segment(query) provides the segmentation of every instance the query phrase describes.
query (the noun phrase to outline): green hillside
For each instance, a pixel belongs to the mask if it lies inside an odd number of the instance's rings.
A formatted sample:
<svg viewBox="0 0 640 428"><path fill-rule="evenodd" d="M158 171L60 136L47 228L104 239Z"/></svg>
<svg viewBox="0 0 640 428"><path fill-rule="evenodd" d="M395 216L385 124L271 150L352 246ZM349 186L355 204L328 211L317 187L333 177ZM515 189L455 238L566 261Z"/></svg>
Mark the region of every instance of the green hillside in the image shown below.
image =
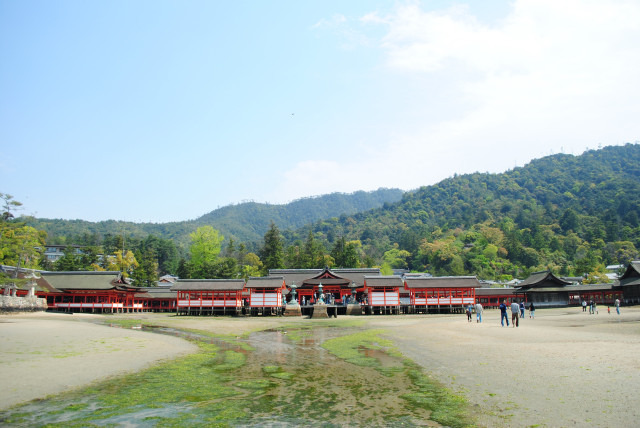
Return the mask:
<svg viewBox="0 0 640 428"><path fill-rule="evenodd" d="M385 258L400 267L442 274L456 274L471 273L490 278L506 275L518 275L531 269L550 268L565 274L581 274L593 271L598 265L623 262L638 256L636 249L640 244L640 144L628 144L585 152L579 156L560 154L535 160L525 166L499 174L477 173L456 176L405 194L400 202L367 212L326 220L313 226L316 237L330 248L336 236L344 236L350 240L360 240L366 253L375 260L382 262L387 251L408 251L409 256L393 259L393 253ZM292 239L305 239L308 228L297 232Z"/></svg>
<svg viewBox="0 0 640 428"><path fill-rule="evenodd" d="M590 275L589 281L605 282L604 267L609 264L623 264L639 257L640 239L640 144L629 144L589 151L579 156L560 154L535 160L524 166L498 174L479 173L460 175L406 193L393 189L330 195L303 199L284 205L245 203L221 208L192 221L160 224L140 224L111 221L95 222L31 219L30 224L49 233L47 243L59 243L104 246L107 254L126 245L120 237L143 258L147 253L151 266L156 259L161 272L176 272L179 264L172 245L178 244L182 256L187 257L188 235L202 225L210 225L235 242L223 250L223 258L209 271L199 273L219 277L248 274L247 266L264 274L269 267L316 268L326 265L341 267L382 266L384 273L396 268L427 272L437 275L477 275L483 279L507 280L513 277L524 277L533 270L550 269L561 275ZM277 254L270 253L263 245L267 230L283 245ZM189 277L188 260L183 260L182 277ZM247 252L257 253L247 259ZM269 229L272 220L277 228Z"/></svg>
<svg viewBox="0 0 640 428"><path fill-rule="evenodd" d="M100 242L105 235L122 235L140 238L150 235L173 240L180 244L187 245L188 235L200 226L209 225L220 231L227 238L232 238L238 242L257 242L262 239L272 221L281 229L295 229L320 219L343 215L349 215L381 206L385 203L397 202L401 199L403 191L396 189L380 189L369 192L360 191L349 194L336 193L320 196L300 199L287 204L279 205L250 202L227 206L217 209L194 220L168 223L136 223L112 220L97 222L78 220L44 219L34 218L26 220L29 225L47 232L49 244L62 243L78 243L84 245L92 241Z"/></svg>

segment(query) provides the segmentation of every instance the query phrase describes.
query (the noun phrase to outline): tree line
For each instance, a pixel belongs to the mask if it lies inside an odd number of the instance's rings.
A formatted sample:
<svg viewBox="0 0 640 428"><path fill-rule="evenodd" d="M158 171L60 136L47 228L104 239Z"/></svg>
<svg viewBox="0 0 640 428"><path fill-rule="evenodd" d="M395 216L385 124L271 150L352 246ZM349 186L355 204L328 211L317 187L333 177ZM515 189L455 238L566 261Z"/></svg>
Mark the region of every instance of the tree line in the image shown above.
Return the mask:
<svg viewBox="0 0 640 428"><path fill-rule="evenodd" d="M548 269L561 276L587 276L587 282L606 282L605 265L624 264L639 258L640 238L640 144L628 144L586 152L581 156L555 155L535 160L528 165L499 174L476 173L457 176L405 193L399 202L383 204L380 208L316 220L302 227L279 229L273 220L261 240L239 241L233 236L226 237L210 225L199 226L180 241L161 235L138 236L134 233L89 233L54 237L56 243L82 245L83 252L65 251L65 257L53 266L38 258L36 250L28 254L21 247L42 247L47 238L45 233L13 217L14 201L5 197L5 217L2 224L2 259L4 264L37 264L44 268L65 270L88 269L113 269L126 271L139 284L153 284L159 275L170 274L185 278L235 278L265 275L272 268L379 267L387 275L397 268L437 275L475 275L482 279L502 281L525 277L533 271Z"/></svg>

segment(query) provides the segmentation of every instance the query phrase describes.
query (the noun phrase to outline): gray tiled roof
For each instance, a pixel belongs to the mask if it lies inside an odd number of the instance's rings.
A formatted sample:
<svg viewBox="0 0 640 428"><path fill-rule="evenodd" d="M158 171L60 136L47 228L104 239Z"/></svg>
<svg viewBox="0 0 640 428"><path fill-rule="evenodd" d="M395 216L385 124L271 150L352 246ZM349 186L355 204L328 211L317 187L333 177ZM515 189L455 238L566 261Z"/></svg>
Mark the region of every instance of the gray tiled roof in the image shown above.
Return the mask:
<svg viewBox="0 0 640 428"><path fill-rule="evenodd" d="M141 297L155 299L176 299L177 297L177 292L175 291L172 292L168 290L161 290L158 292L153 292L148 290L144 292L136 294L136 297Z"/></svg>
<svg viewBox="0 0 640 428"><path fill-rule="evenodd" d="M623 287L626 286L636 285L640 285L640 261L632 261L627 268L624 274L620 277L619 282L619 286Z"/></svg>
<svg viewBox="0 0 640 428"><path fill-rule="evenodd" d="M269 269L269 275L283 276L288 287L289 286L294 283L299 286L306 280L308 280L317 276L324 272L324 269ZM380 275L380 271L379 268L336 268L329 271L339 277L344 278L356 283L360 288L364 283L364 276L371 276Z"/></svg>
<svg viewBox="0 0 640 428"><path fill-rule="evenodd" d="M571 292L579 292L602 291L610 291L614 285L612 282L608 284L596 284L574 285L570 285L562 288L563 290Z"/></svg>
<svg viewBox="0 0 640 428"><path fill-rule="evenodd" d="M282 288L284 284L284 277L280 276L268 276L266 277L250 277L247 282L246 287L249 288L274 288L272 289Z"/></svg>
<svg viewBox="0 0 640 428"><path fill-rule="evenodd" d="M138 288L124 283L118 283L120 276L120 272L109 271L97 272L82 272L44 272L41 274L43 279L54 288L60 290L109 290L118 288L121 289L136 289Z"/></svg>
<svg viewBox="0 0 640 428"><path fill-rule="evenodd" d="M566 286L572 284L568 281L562 280L554 275L549 271L542 271L533 273L527 278L516 286L520 289L529 289L534 287L539 288L554 288Z"/></svg>
<svg viewBox="0 0 640 428"><path fill-rule="evenodd" d="M509 287L481 287L475 289L475 293L476 297L481 296L487 296L508 295L515 295L516 289Z"/></svg>
<svg viewBox="0 0 640 428"><path fill-rule="evenodd" d="M405 278L405 283L408 288L479 288L481 285L475 276L452 276L448 277L427 277Z"/></svg>
<svg viewBox="0 0 640 428"><path fill-rule="evenodd" d="M401 277L396 275L390 276L364 276L365 286L374 288L379 287L405 287Z"/></svg>

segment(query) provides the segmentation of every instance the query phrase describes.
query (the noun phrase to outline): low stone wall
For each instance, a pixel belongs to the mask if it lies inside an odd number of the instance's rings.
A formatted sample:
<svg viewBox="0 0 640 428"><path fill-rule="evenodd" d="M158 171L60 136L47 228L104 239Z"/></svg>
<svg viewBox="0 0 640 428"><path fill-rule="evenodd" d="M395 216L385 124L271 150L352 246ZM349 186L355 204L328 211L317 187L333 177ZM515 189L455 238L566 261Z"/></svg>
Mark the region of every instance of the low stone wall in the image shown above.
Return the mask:
<svg viewBox="0 0 640 428"><path fill-rule="evenodd" d="M47 306L46 299L34 297L19 297L2 295L0 298L0 313L24 312L47 311Z"/></svg>

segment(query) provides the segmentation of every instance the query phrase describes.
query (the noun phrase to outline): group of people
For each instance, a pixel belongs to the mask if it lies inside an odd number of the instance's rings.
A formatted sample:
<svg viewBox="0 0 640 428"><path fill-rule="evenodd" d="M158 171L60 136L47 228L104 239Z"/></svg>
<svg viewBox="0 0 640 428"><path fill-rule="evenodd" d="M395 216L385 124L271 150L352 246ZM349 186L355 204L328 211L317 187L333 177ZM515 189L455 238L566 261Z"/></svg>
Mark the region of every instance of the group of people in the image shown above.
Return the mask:
<svg viewBox="0 0 640 428"><path fill-rule="evenodd" d="M520 318L524 318L525 314L525 306L524 301L519 302L512 302L510 306L511 314L511 321L513 327L519 327ZM501 313L501 324L504 328L505 322L507 327L509 326L509 321L507 313L507 309L508 307L505 299L499 306ZM529 317L533 319L535 318L535 307L532 301L529 305Z"/></svg>
<svg viewBox="0 0 640 428"><path fill-rule="evenodd" d="M510 306L512 316L511 317L512 324L514 327L518 327L520 318L524 318L525 314L525 305L523 300L519 303L513 301ZM476 313L476 323L482 323L483 306L478 302L474 306L470 304L467 306L466 311L468 322L472 322L472 315L474 308ZM501 325L504 326L506 321L507 328L509 325L509 320L507 314L507 302L503 301L499 306L501 314ZM532 301L529 305L529 318L535 318L535 307Z"/></svg>
<svg viewBox="0 0 640 428"><path fill-rule="evenodd" d="M587 306L589 309L589 314L596 314L598 313L597 306L596 302L592 299L587 303L586 299L583 299L582 302L583 312L587 312ZM617 314L620 315L620 299L616 298L614 303L616 310ZM610 313L610 306L608 306L608 313Z"/></svg>
<svg viewBox="0 0 640 428"><path fill-rule="evenodd" d="M479 302L475 304L475 307L473 305L469 304L466 309L466 313L468 318L468 322L472 322L472 313L475 308L476 313L476 322L481 324L482 320L483 307Z"/></svg>
<svg viewBox="0 0 640 428"><path fill-rule="evenodd" d="M582 300L583 313L584 312L586 312L588 306L589 310L589 314L597 314L597 306L596 302L592 299L591 299L588 304L586 300Z"/></svg>

